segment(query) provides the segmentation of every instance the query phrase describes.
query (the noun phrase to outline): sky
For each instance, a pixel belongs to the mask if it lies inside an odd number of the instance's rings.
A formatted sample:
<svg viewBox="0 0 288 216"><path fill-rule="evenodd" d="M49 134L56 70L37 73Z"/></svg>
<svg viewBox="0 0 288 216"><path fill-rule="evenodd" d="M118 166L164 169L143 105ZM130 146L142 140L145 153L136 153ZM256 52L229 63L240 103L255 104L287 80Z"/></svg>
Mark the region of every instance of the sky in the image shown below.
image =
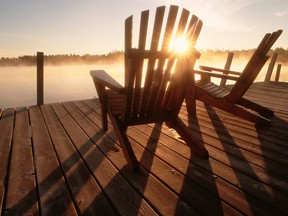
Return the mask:
<svg viewBox="0 0 288 216"><path fill-rule="evenodd" d="M157 6L175 4L185 8L203 20L203 27L196 46L199 49L224 49L234 50L251 49L256 47L265 33L281 29L285 30L273 47L288 48L288 0L173 0L79 0L0 0L0 57L16 57L26 55L35 55L38 50L46 55L63 54L77 54L81 55L88 54L103 54L124 49L124 21L128 16L140 14L142 10L148 9L154 12Z"/></svg>

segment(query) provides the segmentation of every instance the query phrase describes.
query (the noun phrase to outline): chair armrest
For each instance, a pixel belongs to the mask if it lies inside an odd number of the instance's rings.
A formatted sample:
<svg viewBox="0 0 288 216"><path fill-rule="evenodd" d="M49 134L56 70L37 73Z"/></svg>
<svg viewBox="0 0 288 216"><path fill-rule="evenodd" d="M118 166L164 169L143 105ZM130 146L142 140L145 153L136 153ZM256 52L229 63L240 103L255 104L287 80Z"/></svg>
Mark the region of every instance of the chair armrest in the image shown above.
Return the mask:
<svg viewBox="0 0 288 216"><path fill-rule="evenodd" d="M90 74L93 79L94 82L109 88L119 93L125 93L125 88L112 77L105 71L103 70L94 70L90 71Z"/></svg>
<svg viewBox="0 0 288 216"><path fill-rule="evenodd" d="M209 76L210 77L214 77L227 79L237 81L238 79L238 77L237 76L233 76L224 74L214 73L209 71L199 70L193 70L193 72L197 74Z"/></svg>
<svg viewBox="0 0 288 216"><path fill-rule="evenodd" d="M238 75L238 77L241 73L242 72L235 71L224 69L213 67L200 65L199 67L201 70L210 71L221 72L225 74L229 74Z"/></svg>

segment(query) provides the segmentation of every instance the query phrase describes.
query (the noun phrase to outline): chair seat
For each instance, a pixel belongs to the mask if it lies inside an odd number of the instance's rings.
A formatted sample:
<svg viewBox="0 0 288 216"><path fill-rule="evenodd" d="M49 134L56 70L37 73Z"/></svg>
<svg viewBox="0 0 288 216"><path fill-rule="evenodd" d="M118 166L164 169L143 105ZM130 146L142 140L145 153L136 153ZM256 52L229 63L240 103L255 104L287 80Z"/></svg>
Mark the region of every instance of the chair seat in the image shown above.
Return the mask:
<svg viewBox="0 0 288 216"><path fill-rule="evenodd" d="M242 72L238 73L234 71L219 69L212 67L202 66L200 70L193 70L201 76L201 80L197 81L195 85L195 98L201 101L207 105L213 106L252 122L257 126L264 125L268 126L271 125L271 121L265 117L268 116L272 116L274 112L267 108L243 97L258 75L269 57L268 52L281 34L283 30L279 30L272 33L267 33L263 38ZM230 79L236 81L231 89L226 89L220 85L217 85L211 82L211 77ZM188 113L192 114L196 114L196 103L192 100L186 99L186 105ZM233 76L229 76L229 72L234 75L238 75L237 77Z"/></svg>
<svg viewBox="0 0 288 216"><path fill-rule="evenodd" d="M198 81L194 84L198 87L198 91L200 89L204 91L212 96L216 98L224 98L229 92L226 88L219 86L212 82L204 82Z"/></svg>
<svg viewBox="0 0 288 216"><path fill-rule="evenodd" d="M167 120L167 113L154 113L153 115L141 114L140 110L137 110L137 112L133 111L131 107L130 119L128 125L135 125L141 123L152 123L157 122L161 123ZM111 114L115 116L121 116L125 104L124 102L125 98L125 94L120 94L112 90L107 89L106 92L107 98L109 102L108 104ZM141 89L137 95L139 99L139 103L143 102L142 101L143 89L142 87ZM132 106L133 108L133 103Z"/></svg>
<svg viewBox="0 0 288 216"><path fill-rule="evenodd" d="M112 90L108 89L106 92L107 98L109 101L109 107L113 115L120 115L123 109L123 104L125 96L125 94L120 94Z"/></svg>

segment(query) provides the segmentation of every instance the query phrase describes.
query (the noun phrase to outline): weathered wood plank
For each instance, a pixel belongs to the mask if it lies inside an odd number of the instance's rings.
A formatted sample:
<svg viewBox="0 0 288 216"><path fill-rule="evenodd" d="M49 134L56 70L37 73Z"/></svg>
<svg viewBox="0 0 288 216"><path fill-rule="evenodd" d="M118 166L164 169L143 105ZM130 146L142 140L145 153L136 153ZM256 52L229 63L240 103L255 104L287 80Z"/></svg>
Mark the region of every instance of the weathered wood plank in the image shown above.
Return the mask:
<svg viewBox="0 0 288 216"><path fill-rule="evenodd" d="M8 183L7 194L5 209L5 215L38 215L38 201L36 185L35 172L34 164L33 159L32 146L30 138L30 129L29 125L28 112L26 107L16 109L15 128L14 128L12 149Z"/></svg>
<svg viewBox="0 0 288 216"><path fill-rule="evenodd" d="M164 125L144 125L128 128L128 134L137 157L141 163L142 174L135 174L128 170L122 151L117 142L111 124L107 133L101 131L100 105L98 100L90 100L51 105L43 105L41 109L36 106L19 109L0 109L0 208L0 214L9 215L24 212L45 215L58 214L97 214L96 206L104 202L106 213L125 215L129 214L163 214L170 215L181 214L205 215L219 213L223 215L288 215L288 208L286 201L288 197L287 182L288 149L287 138L288 121L287 85L270 83L254 83L245 96L267 106L275 111L275 115L272 119L272 127L256 129L253 124L215 108L207 107L197 101L196 117L188 116L184 104L180 114L182 120L187 123L195 135L204 142L210 154L209 160L205 161L191 154L190 148L183 143L177 133L172 132ZM97 184L99 196L96 196L92 189ZM36 168L36 179L33 172ZM28 116L31 122L30 128Z"/></svg>
<svg viewBox="0 0 288 216"><path fill-rule="evenodd" d="M10 158L11 148L12 138L13 134L14 116L15 110L13 109L7 109L3 111L1 108L0 119L0 130L1 134L0 137L0 215L3 207L3 203L7 185L8 177L8 171Z"/></svg>
<svg viewBox="0 0 288 216"><path fill-rule="evenodd" d="M41 109L43 113L48 129L51 135L53 144L56 152L59 158L60 164L65 176L66 181L70 190L71 196L72 194L74 204L79 214L83 214L85 213L93 215L96 214L96 206L92 206L93 200L97 198L101 193L97 184L90 174L87 168L78 153L73 143L58 119L54 111L57 112L57 109L53 111L51 106L42 106ZM88 145L84 144L83 148ZM95 207L95 212L93 208Z"/></svg>
<svg viewBox="0 0 288 216"><path fill-rule="evenodd" d="M219 198L225 200L231 204L232 201L233 205L233 208L239 209L242 213L247 214L256 214L254 213L263 214L269 212L272 214L280 214L281 216L281 210L280 212L276 209L270 207L266 205L263 208L263 203L258 201L257 198L254 197L248 194L243 194L241 191L239 194L239 190L238 185L242 185L240 184L242 183L243 188L250 187L250 184L253 185L252 192L254 188L255 193L259 194L258 198L264 195L264 199L268 204L270 201L279 206L283 206L283 200L285 200L285 195L284 195L280 193L278 199L273 199L271 200L270 196L265 195L265 193L261 193L261 189L260 191L259 188L263 187L262 184L259 184L255 181L254 180L239 173L241 177L241 179L246 179L243 183L248 183L243 186L242 181L239 181L234 179L234 183L236 181L235 185L234 186L234 193L236 193L237 194L233 194L232 190L230 185L230 189L225 188L218 188L218 194L220 190L220 194L224 196L224 197ZM131 135L131 138L136 139L143 145L143 138L145 139L141 133L146 133L144 129L142 128L146 126L139 126L136 128L140 127L140 133L138 134ZM166 152L158 156L161 158L165 158L165 162L167 159L167 154L169 159L169 151L164 151ZM156 140L156 143L152 141L151 141L150 145L152 145L152 152L156 154L158 149L154 149L157 142ZM190 182L186 185L192 186L194 190L199 191L198 187L193 187L193 183L188 180L184 181L186 182ZM160 135L160 131L159 134L161 138L158 137L159 141L167 132L167 128L165 131L164 129ZM170 146L172 142L173 144L173 140L165 138L165 144L169 143ZM216 208L213 209L213 205L212 207L210 203L210 208L207 210L211 212L217 212ZM175 158L168 163L172 164L171 163L175 164L175 161L181 161L181 159L177 158ZM213 203L213 198L209 198L209 196L203 196L211 203ZM137 147L135 150L135 143L133 146L135 152L138 157L139 157L143 154L139 153L137 155ZM174 151L180 151L178 150L182 148L180 147L178 142L178 146L174 147ZM158 171L155 171L156 175L160 175L161 177L161 169L159 170L155 169ZM147 136L151 138L152 133L153 129L147 133ZM158 162L154 156L153 161L153 165L159 163L159 160ZM233 212L233 209L229 209L224 203L225 210L229 212L229 210ZM146 166L147 169L153 173L153 167ZM186 146L182 144L182 145L186 147L185 153L190 152L189 147ZM170 181L169 183L165 183L170 186L173 185L173 180L169 179ZM224 168L224 172L221 173L225 181L225 170ZM185 189L189 191L191 196L194 194L195 195L194 191L192 192L187 189ZM180 165L182 168L186 166L185 163ZM228 196L227 198L227 191L229 191L230 197ZM189 169L188 173L193 172L193 170ZM159 152L163 151L163 147L161 147ZM201 212L205 212L202 207L200 211ZM233 173L233 171L230 167L230 172ZM266 190L270 191L272 190L266 187L267 189ZM187 159L191 158L186 155ZM242 205L240 208L239 201ZM203 192L199 194L205 194L205 192ZM217 177L220 174L216 173ZM166 180L162 179L161 180L165 182L165 181ZM196 204L199 209L199 203L198 205ZM170 170L174 170L171 167ZM142 137L138 139L137 138L137 137ZM166 168L165 170L169 173ZM214 176L213 172L211 175ZM218 205L219 210L221 210L221 207L220 209ZM149 148L149 142L147 145L148 145ZM146 160L144 159L143 159L144 162ZM146 143L144 140L144 144ZM146 146L144 145L144 147L148 147ZM202 179L203 181L203 177L202 175ZM236 199L234 198L238 198L238 200ZM257 183L259 186L258 188ZM116 139L115 136L114 139ZM181 170L181 168L178 169ZM175 190L175 188L172 189ZM128 132L129 134L129 129ZM223 184L223 179L222 182ZM186 198L188 197L187 195ZM195 199L194 202L195 204ZM202 202L203 204L203 199ZM246 203L246 208L245 206Z"/></svg>
<svg viewBox="0 0 288 216"><path fill-rule="evenodd" d="M145 198L162 214L167 215L175 214L176 210L180 215L191 214L197 214L194 209L189 206L174 193L165 186L151 174L143 169L142 168L141 173L137 174L133 173L127 169L127 163L123 155L119 155L122 151L117 144L117 148L119 150L111 152L107 154L109 158L119 169L120 173L122 173L140 193L142 193ZM115 136L111 129L112 128L110 125L107 135L106 145L100 145L102 151L106 152L116 144L111 140L110 135ZM100 126L99 117L96 113L90 111L88 117L95 123ZM93 111L98 105L92 101L88 101L87 104Z"/></svg>
<svg viewBox="0 0 288 216"><path fill-rule="evenodd" d="M220 202L217 206L219 200L212 196L207 190L203 189L196 184L192 182L186 180L184 175L180 173L174 173L173 170L174 168L165 163L156 157L153 156L153 150L151 154L141 146L147 144L150 149L157 146L157 142L149 142L149 139L144 135L131 128L128 131L129 136L136 140L131 140L136 155L142 166L147 170L152 173L156 176L167 185L174 191L188 204L200 212L208 215L215 214L222 214L224 209L232 215L233 211L236 216L238 214L234 212L234 209L230 208L224 203L222 207ZM112 133L109 133L109 137L111 137L116 143L117 139L116 136ZM182 190L183 182L186 182L189 186ZM211 208L207 208L208 203L215 203ZM138 143L134 142L138 140ZM153 167L151 162L153 161ZM141 143L141 145L138 144Z"/></svg>
<svg viewBox="0 0 288 216"><path fill-rule="evenodd" d="M270 172L264 170L257 166L246 161L244 157L240 158L235 158L234 156L226 154L226 148L221 148L224 143L220 143L220 147L216 148L217 147L210 148L210 146L207 146L210 156L232 168L230 171L231 173L235 173L239 179L235 186L241 185L241 189L249 193L252 195L257 197L257 199L262 200L268 204L272 203L280 209L285 210L283 211L288 212L288 208L284 207L286 203L282 201L288 199L286 192L287 192L287 181L283 178L274 175ZM197 136L202 136L204 143L214 144L218 142L218 139L210 140L210 137L203 134L197 134ZM216 175L225 178L226 174L223 172ZM277 191L277 196L274 195L275 191L276 190L272 187L280 189L278 193ZM179 151L179 146L178 149L174 147L175 151ZM225 167L223 165L222 171L225 171ZM172 142L164 142L170 145ZM233 182L230 178L228 182ZM266 212L270 211L267 208ZM166 134L168 132L162 131ZM264 208L260 206L261 210ZM187 148L186 152L189 150ZM255 203L254 201L250 203Z"/></svg>
<svg viewBox="0 0 288 216"><path fill-rule="evenodd" d="M133 142L133 147L137 157L140 161L141 165L152 173L174 191L175 191L180 198L195 209L204 214L209 215L213 214L226 215L238 215L239 213L233 208L211 193L207 188L202 186L190 178L187 178L186 168L190 166L189 161L177 156L170 151L166 151L162 148L166 148L160 143L158 132L152 129L151 136L143 136L142 127L139 127L141 131L138 131L133 128L129 129L128 132L129 136L138 142ZM213 183L210 188L213 191L217 191L216 187L213 188ZM154 128L160 126L155 124ZM174 161L172 166L170 165L172 161ZM150 164L152 160L154 164ZM208 204L209 208L206 208ZM189 170L190 173L192 170ZM152 139L156 137L156 139Z"/></svg>
<svg viewBox="0 0 288 216"><path fill-rule="evenodd" d="M91 140L90 140L92 147L86 152L80 152L80 153L86 162L90 170L101 186L105 194L107 194L111 201L118 210L118 213L125 215L128 214L134 215L140 212L145 215L155 215L155 212L149 205L131 186L108 159L104 154L109 154L109 150L115 152L114 147L104 152L100 152L99 146L106 146L107 142L105 138L105 134L88 119L84 114L79 111L75 110L75 106L69 103L64 103L65 108L66 108L74 119L85 132L87 134L77 132L77 137L81 136L85 139L89 139L86 134L97 144L97 148ZM78 108L84 109L84 104L80 104Z"/></svg>
<svg viewBox="0 0 288 216"><path fill-rule="evenodd" d="M75 208L64 178L57 156L53 148L49 133L46 126L39 107L34 106L29 109L32 131L32 137L34 149L35 164L39 195L40 203L40 207L41 215L76 215L77 213Z"/></svg>
<svg viewBox="0 0 288 216"><path fill-rule="evenodd" d="M256 153L257 149L260 149L260 156L262 151L266 149L267 151L266 157L269 153L269 151L274 151L271 154L272 159L276 157L278 161L282 159L284 164L287 164L287 158L279 157L278 158L277 154L283 155L284 154L288 154L287 149L287 145L284 137L288 135L281 132L273 127L258 129L256 130L254 125L240 118L237 118L234 116L226 114L222 111L209 107L203 108L203 105L197 103L197 118L189 118L189 123L197 125L200 121L206 128L206 130L203 129L203 134L207 130L212 132L213 135L217 130L221 133L230 137L237 138L237 145L242 143L243 148ZM180 116L183 118L187 119L187 113L181 111ZM219 139L218 134L215 138ZM261 146L259 145L261 141ZM229 134L226 133L229 131Z"/></svg>
<svg viewBox="0 0 288 216"><path fill-rule="evenodd" d="M81 128L74 120L71 116L67 115L68 113L63 106L58 105L54 105L53 107L55 111L61 122L65 128L71 139L79 151L80 155L85 162L90 172L90 176L92 177L91 173L95 170L101 170L101 166L106 170L103 170L94 175L94 179L98 182L99 186L98 187L99 193L93 201L93 206L100 208L97 212L105 212L110 215L115 214L114 210L113 212L114 207L110 204L106 198L106 193L102 191L103 187L103 182L99 180L100 175L104 176L104 185L109 183L109 176L107 180L107 175L114 171L114 174L117 175L117 170L113 169L113 167L109 169L109 162L105 164L105 162L102 163L102 160L105 159L105 155L104 155L99 152L95 154L98 150L92 141L84 132ZM70 114L74 115L77 110L73 109ZM115 189L119 189L119 185L115 185ZM99 129L94 131L98 133ZM125 205L129 205L127 201ZM67 109L69 104L66 104ZM131 206L130 206L131 210L132 210ZM90 161L87 160L90 159Z"/></svg>
<svg viewBox="0 0 288 216"><path fill-rule="evenodd" d="M277 212L263 206L263 203L259 202L250 195L245 194L237 187L243 182L248 184L242 185L243 189L249 187L249 192L259 193L259 188L256 181L238 172L237 175L241 176L242 181L237 180L235 177L235 171L231 168L220 163L212 158L208 161L199 160L191 155L189 147L172 139L167 136L168 132L167 128L163 127L161 131L162 132L160 136L155 138L152 132L155 127L140 126L142 127L136 127L143 133L147 135L151 139L158 140L160 146L159 150L159 157L175 167L175 170L178 170L195 181L204 188L205 188L215 195L236 209L245 214L252 214L256 212L261 213L269 212L273 213ZM191 160L192 164L187 163L187 160ZM232 185L226 183L227 179ZM214 168L219 172L214 172ZM253 206L253 211L249 208ZM207 175L207 171L212 173L208 174ZM217 170L219 166L220 170ZM249 185L253 182L253 185ZM263 184L259 184L260 187ZM251 201L251 204L247 201ZM134 138L138 136L133 136ZM171 150L175 152L174 154ZM280 200L280 202L284 203Z"/></svg>

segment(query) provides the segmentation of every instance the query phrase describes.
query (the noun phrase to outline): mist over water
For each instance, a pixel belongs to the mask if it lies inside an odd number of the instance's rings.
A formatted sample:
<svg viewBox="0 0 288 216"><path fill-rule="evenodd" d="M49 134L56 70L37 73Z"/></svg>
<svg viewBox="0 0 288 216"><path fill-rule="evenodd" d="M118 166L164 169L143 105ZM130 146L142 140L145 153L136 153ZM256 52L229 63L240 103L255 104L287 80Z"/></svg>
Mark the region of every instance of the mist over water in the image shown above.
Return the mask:
<svg viewBox="0 0 288 216"><path fill-rule="evenodd" d="M44 103L52 103L70 101L74 100L89 99L96 97L96 91L90 74L90 70L103 69L110 73L119 83L124 84L124 78L123 74L124 68L121 64L101 65L96 65L77 65L55 66L44 66ZM0 107L4 108L26 106L34 105L37 104L36 67L0 67Z"/></svg>
<svg viewBox="0 0 288 216"><path fill-rule="evenodd" d="M94 98L97 97L95 87L90 75L90 70L105 70L120 83L124 85L124 68L123 61L119 63L110 64L72 65L50 66L44 66L44 103L53 103ZM36 92L36 67L29 66L25 67L0 67L0 108L18 107L34 105L37 103ZM226 58L217 58L217 56L208 58L205 56L201 56L195 67L196 69L200 65L206 65L223 68L225 64ZM231 70L242 71L247 63L248 60L234 57L231 68ZM280 81L288 82L288 65L282 65ZM255 81L263 81L265 77L270 60L269 59ZM276 68L276 64L271 79L274 80ZM215 79L214 82L219 83L220 79ZM233 84L233 82L227 82L227 84Z"/></svg>

